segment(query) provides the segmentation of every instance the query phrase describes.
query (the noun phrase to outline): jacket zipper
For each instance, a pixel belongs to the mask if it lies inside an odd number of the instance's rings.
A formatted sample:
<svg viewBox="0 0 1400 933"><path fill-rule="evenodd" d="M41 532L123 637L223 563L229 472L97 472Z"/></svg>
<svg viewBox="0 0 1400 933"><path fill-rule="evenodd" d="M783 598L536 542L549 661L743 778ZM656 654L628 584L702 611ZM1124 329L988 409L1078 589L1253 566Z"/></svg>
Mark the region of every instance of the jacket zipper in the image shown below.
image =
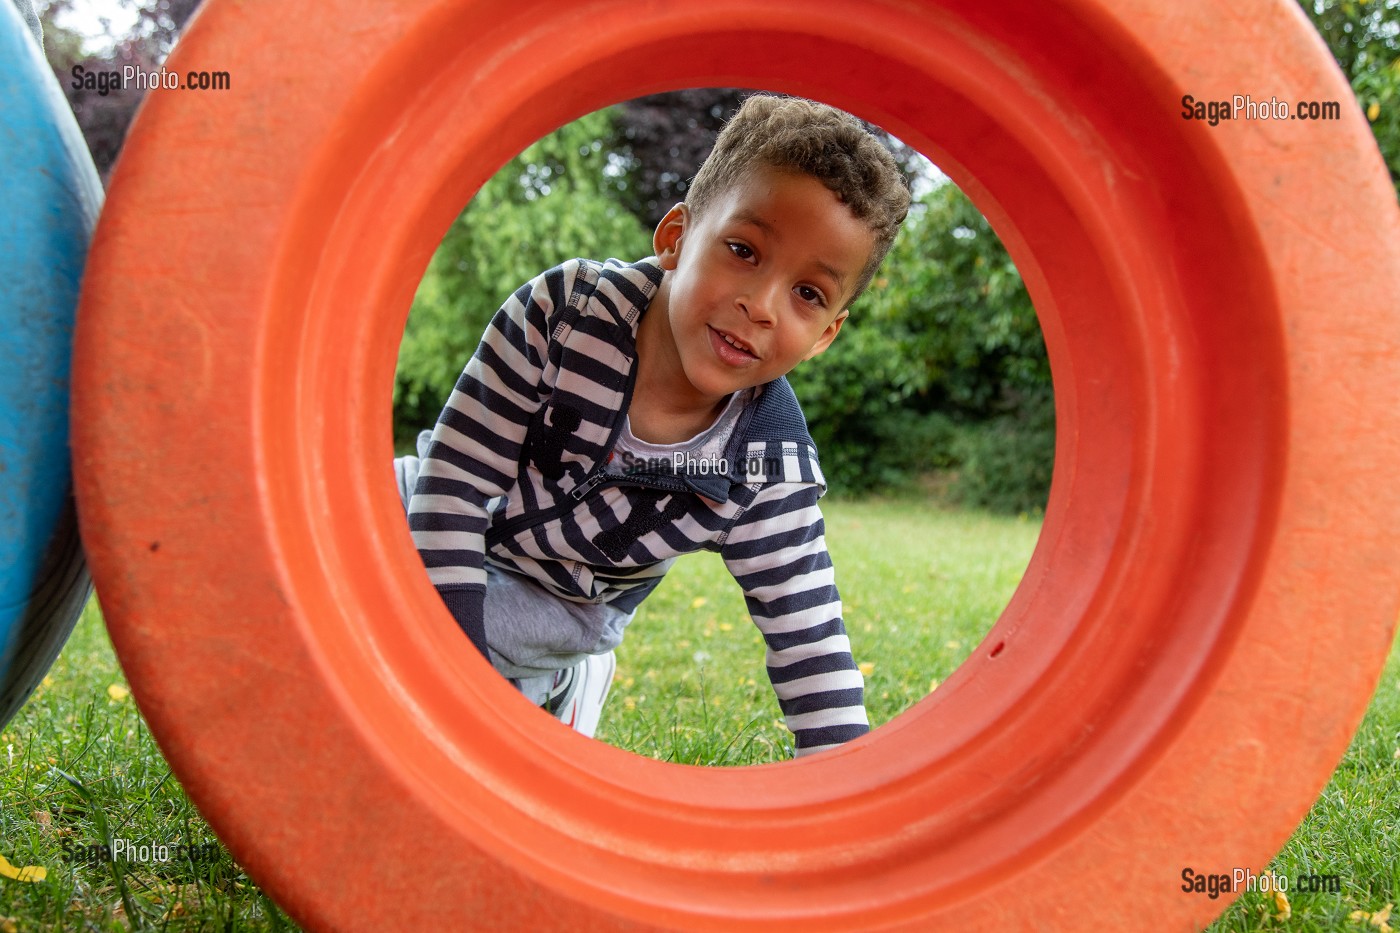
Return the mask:
<svg viewBox="0 0 1400 933"><path fill-rule="evenodd" d="M684 493L690 490L683 484L666 482L659 479L607 473L606 469L599 467L567 493L572 501L562 502L542 512L518 516L512 520L490 528L487 533L487 547L513 538L522 530L553 522L567 514L593 490L603 485L632 485L675 493Z"/></svg>
<svg viewBox="0 0 1400 933"><path fill-rule="evenodd" d="M571 511L576 503L580 501L588 492L606 479L606 469L601 465L596 465L591 473L575 487L569 491L570 501L561 502L539 513L521 515L500 525L488 528L485 545L488 550L494 544L514 537L521 530L554 521ZM634 355L630 362L620 413L625 413L629 408L635 385L637 367ZM613 449L620 434L623 421L622 417L615 417L608 441L604 448L605 452Z"/></svg>

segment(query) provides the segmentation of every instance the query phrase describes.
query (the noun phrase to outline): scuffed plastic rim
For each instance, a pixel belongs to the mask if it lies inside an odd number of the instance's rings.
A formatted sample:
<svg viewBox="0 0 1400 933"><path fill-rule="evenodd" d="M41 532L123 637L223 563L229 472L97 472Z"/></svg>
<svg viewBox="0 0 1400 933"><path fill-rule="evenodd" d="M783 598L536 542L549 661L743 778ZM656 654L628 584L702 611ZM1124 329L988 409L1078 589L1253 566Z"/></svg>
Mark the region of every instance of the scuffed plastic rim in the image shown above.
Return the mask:
<svg viewBox="0 0 1400 933"><path fill-rule="evenodd" d="M0 415L0 511L6 530L0 537L0 727L9 721L45 675L72 630L92 589L79 537L71 491L68 439L69 363L79 283L103 193L78 126L40 50L11 2L0 3L0 146L0 199L6 216L0 237Z"/></svg>
<svg viewBox="0 0 1400 933"><path fill-rule="evenodd" d="M1375 146L1321 43L1287 0L1250 0L1223 19L1213 5L1089 0L1060 4L845 2L326 2L307 8L291 31L272 2L212 3L200 13L170 67L230 71L233 92L152 94L126 146L93 251L78 344L76 461L83 527L113 636L143 712L189 793L249 872L304 924L324 928L640 928L965 929L1203 924L1227 903L1183 895L1179 872L1263 865L1299 821L1342 753L1375 684L1397 612L1396 349L1400 222ZM464 201L508 157L564 121L612 101L673 87L761 86L824 99L877 122L938 160L992 219L1030 285L1052 357L1059 423L1055 480L1040 543L1014 599L981 648L934 695L868 738L815 760L725 771L658 764L573 735L526 705L464 647L413 554L389 476L389 382L410 296L434 246ZM1213 101L1238 93L1345 102L1340 123L1201 123L1180 117L1183 93ZM1358 229L1376 231L1345 256L1327 245Z"/></svg>

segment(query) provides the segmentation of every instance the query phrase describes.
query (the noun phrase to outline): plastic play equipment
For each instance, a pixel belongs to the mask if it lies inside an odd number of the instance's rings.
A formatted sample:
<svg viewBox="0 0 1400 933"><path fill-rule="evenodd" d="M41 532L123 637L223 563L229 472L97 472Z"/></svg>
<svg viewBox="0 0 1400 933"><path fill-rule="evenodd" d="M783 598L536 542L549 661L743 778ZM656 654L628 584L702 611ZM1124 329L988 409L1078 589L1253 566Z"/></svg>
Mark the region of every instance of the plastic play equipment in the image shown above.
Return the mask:
<svg viewBox="0 0 1400 933"><path fill-rule="evenodd" d="M84 536L117 648L142 709L182 783L242 864L303 924L319 928L777 929L1188 928L1226 905L1181 892L1181 872L1263 867L1302 817L1339 759L1376 683L1397 616L1400 502L1392 471L1400 449L1400 215L1373 142L1325 48L1289 0L1242 0L1224 17L1212 3L1080 0L1056 4L868 0L497 2L330 0L303 8L293 29L276 2L210 2L168 67L229 72L231 92L153 91L127 143L92 250L75 359L76 467ZM990 217L1029 281L1050 349L1059 417L1056 475L1039 546L1017 594L982 646L933 696L862 741L813 760L742 769L697 769L650 761L573 735L519 698L465 646L413 553L390 475L389 386L409 299L437 240L478 185L520 148L565 121L606 103L668 88L716 84L766 87L827 100L877 122L934 157ZM1182 117L1182 95L1217 101L1244 94L1287 101L1342 101L1343 119L1204 122Z"/></svg>
<svg viewBox="0 0 1400 933"><path fill-rule="evenodd" d="M73 114L31 33L10 0L0 0L0 195L5 220L0 226L0 453L0 699L0 727L11 718L46 673L72 629L91 590L71 496L68 438L69 369L74 315L89 241L102 201L101 186Z"/></svg>

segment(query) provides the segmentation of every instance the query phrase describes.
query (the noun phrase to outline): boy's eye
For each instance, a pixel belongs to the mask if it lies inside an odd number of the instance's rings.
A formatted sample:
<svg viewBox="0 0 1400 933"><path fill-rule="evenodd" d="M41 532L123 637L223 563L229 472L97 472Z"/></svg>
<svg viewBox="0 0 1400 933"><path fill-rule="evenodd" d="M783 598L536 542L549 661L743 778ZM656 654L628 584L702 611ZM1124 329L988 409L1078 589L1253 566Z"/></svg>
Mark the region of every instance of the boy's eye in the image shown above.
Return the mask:
<svg viewBox="0 0 1400 933"><path fill-rule="evenodd" d="M821 291L811 286L802 285L797 287L796 291L801 299L810 303L821 304L825 303L824 296Z"/></svg>
<svg viewBox="0 0 1400 933"><path fill-rule="evenodd" d="M743 260L748 260L754 257L754 251L748 246L742 243L736 242L730 242L728 246L735 256Z"/></svg>

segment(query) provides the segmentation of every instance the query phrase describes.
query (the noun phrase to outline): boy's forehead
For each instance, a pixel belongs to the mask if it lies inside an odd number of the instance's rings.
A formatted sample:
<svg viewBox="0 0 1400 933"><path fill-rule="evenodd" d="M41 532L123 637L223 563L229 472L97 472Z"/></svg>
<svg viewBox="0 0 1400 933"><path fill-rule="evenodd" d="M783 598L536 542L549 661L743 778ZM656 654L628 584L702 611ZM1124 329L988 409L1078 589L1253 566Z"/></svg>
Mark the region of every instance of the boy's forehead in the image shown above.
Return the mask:
<svg viewBox="0 0 1400 933"><path fill-rule="evenodd" d="M713 202L711 208L718 223L752 226L771 238L801 240L815 250L814 261L844 287L855 279L874 250L874 233L837 194L816 177L805 173L785 171L764 166L739 177Z"/></svg>
<svg viewBox="0 0 1400 933"><path fill-rule="evenodd" d="M757 227L767 233L776 234L778 230L776 225L748 204L740 202L736 204L729 218L733 222L747 224Z"/></svg>

